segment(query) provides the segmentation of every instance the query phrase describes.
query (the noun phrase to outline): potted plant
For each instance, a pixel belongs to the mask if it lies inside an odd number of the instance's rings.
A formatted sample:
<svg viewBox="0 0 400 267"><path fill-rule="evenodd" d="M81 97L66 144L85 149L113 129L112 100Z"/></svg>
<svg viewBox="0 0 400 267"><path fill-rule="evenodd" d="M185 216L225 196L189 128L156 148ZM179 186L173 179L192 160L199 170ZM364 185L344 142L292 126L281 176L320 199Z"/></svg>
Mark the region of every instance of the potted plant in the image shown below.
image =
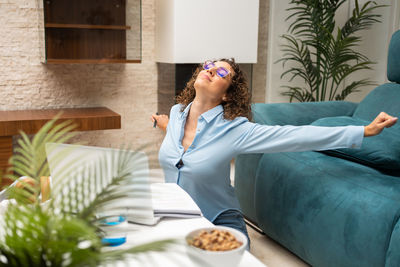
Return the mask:
<svg viewBox="0 0 400 267"><path fill-rule="evenodd" d="M123 259L128 255L154 250L162 250L175 241L171 240L158 241L126 249L110 250L105 250L101 241L102 233L99 228L100 222L105 219L96 215L100 209L104 212L108 203L117 199L125 197L130 193L122 187L128 182L136 183L136 180L130 177L127 164L129 156L120 155L116 157L118 169L114 177L107 177L107 172L102 168L108 159L104 158L95 163L96 174L84 168L80 171L87 174L88 183L96 184L95 198L87 198L87 191L94 190L91 186L83 188L83 184L77 183L74 190L68 190L62 193L62 201L54 196L44 202L39 198L40 186L40 178L49 176L49 167L46 161L45 143L65 143L75 135L71 131L75 126L70 122L62 122L57 124L55 119L43 126L41 130L30 140L26 134L21 133L22 138L18 142L19 146L10 160L11 167L6 177L15 180L21 176L31 177L29 182L23 181L20 187L14 186L7 188L7 193L10 200L4 216L0 216L0 266L93 266ZM53 183L52 188L58 186ZM64 157L61 153L60 158Z"/></svg>
<svg viewBox="0 0 400 267"><path fill-rule="evenodd" d="M373 85L372 81L367 78L344 85L344 81L353 73L365 69L371 69L372 62L366 56L355 50L362 39L357 34L360 30L368 29L375 23L380 21L381 15L372 13L382 6L373 1L368 1L360 7L359 1L355 0L355 6L350 17L342 27L336 27L335 15L340 6L347 0L290 0L291 7L287 9L291 13L286 20L294 19L288 29L289 34L281 36L286 44L282 46L283 56L280 60L283 64L290 62L294 64L282 73L281 77L290 76L290 81L297 77L304 81L304 86L283 86L289 90L281 94L290 97L291 102L295 99L301 102L314 101L343 100L350 94L358 91L362 86Z"/></svg>

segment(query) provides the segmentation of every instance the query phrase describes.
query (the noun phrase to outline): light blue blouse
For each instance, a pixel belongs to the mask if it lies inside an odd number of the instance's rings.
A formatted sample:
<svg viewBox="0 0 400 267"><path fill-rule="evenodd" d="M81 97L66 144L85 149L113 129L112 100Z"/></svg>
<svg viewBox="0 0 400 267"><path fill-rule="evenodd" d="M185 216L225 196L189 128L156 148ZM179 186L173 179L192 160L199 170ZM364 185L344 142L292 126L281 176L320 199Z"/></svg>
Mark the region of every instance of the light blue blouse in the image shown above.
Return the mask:
<svg viewBox="0 0 400 267"><path fill-rule="evenodd" d="M182 144L185 123L191 104L187 106L183 112L180 111L182 105L178 104L172 107L166 135L159 151L159 161L164 171L165 181L178 184L191 196L198 205L206 218L212 221L222 212L229 209L241 210L230 180L230 160L238 154L253 153L268 153L292 151L322 150L351 147L356 148L360 147L363 139L364 131L364 126L330 127L304 126L276 126L262 125L250 122L247 118L238 117L233 120L227 120L223 118L223 107L220 105L202 114L198 119L196 134L192 144L185 153Z"/></svg>

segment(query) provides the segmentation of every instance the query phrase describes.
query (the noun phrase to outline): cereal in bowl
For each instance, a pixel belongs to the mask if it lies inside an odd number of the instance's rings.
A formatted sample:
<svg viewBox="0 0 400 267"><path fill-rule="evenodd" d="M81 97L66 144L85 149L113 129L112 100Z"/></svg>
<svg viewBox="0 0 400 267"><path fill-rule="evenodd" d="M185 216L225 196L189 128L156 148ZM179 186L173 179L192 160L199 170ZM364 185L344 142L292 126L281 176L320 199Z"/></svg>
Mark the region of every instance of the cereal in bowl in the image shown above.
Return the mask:
<svg viewBox="0 0 400 267"><path fill-rule="evenodd" d="M205 250L212 251L224 251L236 249L242 245L242 242L238 241L233 234L228 231L215 229L210 230L212 231L207 231L203 230L198 234L191 240L189 241L189 245Z"/></svg>

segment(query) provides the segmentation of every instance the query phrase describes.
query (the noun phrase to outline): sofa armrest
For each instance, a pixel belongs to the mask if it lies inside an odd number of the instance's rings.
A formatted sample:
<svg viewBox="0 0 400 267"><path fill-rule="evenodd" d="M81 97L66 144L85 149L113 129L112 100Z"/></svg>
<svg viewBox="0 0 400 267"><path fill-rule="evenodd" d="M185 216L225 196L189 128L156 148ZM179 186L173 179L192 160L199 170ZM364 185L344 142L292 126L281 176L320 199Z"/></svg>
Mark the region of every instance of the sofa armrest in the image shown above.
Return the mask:
<svg viewBox="0 0 400 267"><path fill-rule="evenodd" d="M240 204L241 209L244 216L254 224L258 224L256 217L255 205L254 200L255 192L256 172L258 168L259 161L263 154L244 154L242 155L238 155L235 159L235 175L234 182L235 192Z"/></svg>
<svg viewBox="0 0 400 267"><path fill-rule="evenodd" d="M323 102L313 102L291 103L273 103L269 104L259 103L252 105L252 110L254 122L271 125L307 125L320 118L326 117L345 116L352 116L358 104L356 103L344 101L327 101Z"/></svg>

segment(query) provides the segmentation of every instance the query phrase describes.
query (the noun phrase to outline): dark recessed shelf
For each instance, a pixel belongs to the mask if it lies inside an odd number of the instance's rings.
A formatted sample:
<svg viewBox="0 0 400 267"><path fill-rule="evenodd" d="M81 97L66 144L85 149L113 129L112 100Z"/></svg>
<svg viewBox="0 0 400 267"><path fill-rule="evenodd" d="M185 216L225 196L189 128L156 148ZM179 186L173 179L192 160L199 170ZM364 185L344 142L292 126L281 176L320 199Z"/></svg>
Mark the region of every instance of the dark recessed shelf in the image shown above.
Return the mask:
<svg viewBox="0 0 400 267"><path fill-rule="evenodd" d="M60 28L79 29L96 29L115 30L130 30L131 28L130 26L122 25L101 25L81 24L72 24L54 23L46 23L45 26L47 28Z"/></svg>
<svg viewBox="0 0 400 267"><path fill-rule="evenodd" d="M44 62L50 64L98 64L121 63L141 63L141 1L131 0L43 0L44 12L44 25L45 55Z"/></svg>
<svg viewBox="0 0 400 267"><path fill-rule="evenodd" d="M95 64L114 63L141 63L141 60L136 60L116 59L49 59L48 57L47 62L49 64Z"/></svg>

